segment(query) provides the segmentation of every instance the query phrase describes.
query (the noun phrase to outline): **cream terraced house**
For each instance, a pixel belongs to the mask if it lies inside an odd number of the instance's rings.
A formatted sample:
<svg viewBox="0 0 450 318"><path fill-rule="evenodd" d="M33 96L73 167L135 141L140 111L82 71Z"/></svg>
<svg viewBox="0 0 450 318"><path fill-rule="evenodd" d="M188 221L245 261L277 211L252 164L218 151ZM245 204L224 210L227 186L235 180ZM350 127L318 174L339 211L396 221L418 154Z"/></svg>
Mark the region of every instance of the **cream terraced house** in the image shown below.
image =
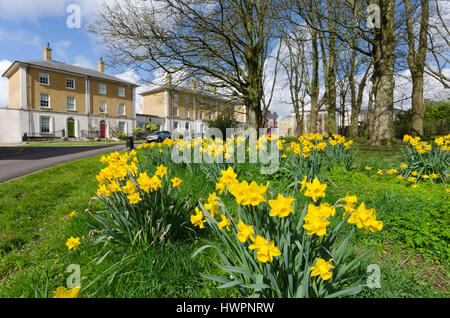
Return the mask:
<svg viewBox="0 0 450 318"><path fill-rule="evenodd" d="M0 108L0 143L21 143L24 136L29 137L107 138L116 137L119 132L130 136L135 126L136 112L136 85L105 73L105 64L100 57L97 70L67 64L51 60L51 47L47 44L44 53L44 60L30 61L16 61L6 70L2 76L8 78L9 90L9 105L5 108Z"/></svg>
<svg viewBox="0 0 450 318"><path fill-rule="evenodd" d="M207 121L217 119L219 115L226 115L233 116L240 127L247 127L247 115L244 107L240 101L224 98L216 94L214 90L207 92L196 89L195 81L191 81L190 87L177 86L172 84L169 75L166 79L166 84L160 87L146 91L140 94L143 98L140 115L148 116L153 121L157 118L161 120L157 125L160 130L168 131L172 132L176 131L188 134L201 133L205 133L208 127ZM138 120L137 127L144 127L145 123Z"/></svg>

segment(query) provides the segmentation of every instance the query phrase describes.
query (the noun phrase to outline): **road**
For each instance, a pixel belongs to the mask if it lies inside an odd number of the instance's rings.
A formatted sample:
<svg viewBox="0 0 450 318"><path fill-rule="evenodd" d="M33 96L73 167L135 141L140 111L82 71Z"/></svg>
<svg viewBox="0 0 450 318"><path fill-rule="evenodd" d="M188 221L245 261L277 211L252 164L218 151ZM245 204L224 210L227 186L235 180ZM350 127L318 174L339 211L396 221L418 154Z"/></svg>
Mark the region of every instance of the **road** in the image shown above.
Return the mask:
<svg viewBox="0 0 450 318"><path fill-rule="evenodd" d="M62 147L0 147L0 183L34 173L54 166L60 164L92 156L107 152L121 151L125 149L126 145L116 145L114 146L84 146Z"/></svg>

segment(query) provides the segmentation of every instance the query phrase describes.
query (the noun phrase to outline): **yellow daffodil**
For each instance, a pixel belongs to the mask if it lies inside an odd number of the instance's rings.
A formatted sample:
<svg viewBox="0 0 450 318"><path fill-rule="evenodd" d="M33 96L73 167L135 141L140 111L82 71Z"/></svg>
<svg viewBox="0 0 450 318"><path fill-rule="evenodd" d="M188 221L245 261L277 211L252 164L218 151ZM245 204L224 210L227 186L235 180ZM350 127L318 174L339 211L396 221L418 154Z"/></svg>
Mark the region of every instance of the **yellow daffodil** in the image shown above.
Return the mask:
<svg viewBox="0 0 450 318"><path fill-rule="evenodd" d="M80 244L80 239L79 237L75 238L71 236L68 240L67 239L66 245L70 251L70 249L76 250L77 248L81 243Z"/></svg>
<svg viewBox="0 0 450 318"><path fill-rule="evenodd" d="M355 224L359 228L364 228L364 234L368 234L368 231L376 232L381 230L383 226L383 221L377 221L375 214L375 209L366 209L364 203L361 203L357 209L351 213L349 219L346 221L351 224Z"/></svg>
<svg viewBox="0 0 450 318"><path fill-rule="evenodd" d="M410 182L416 182L417 179L414 177L408 177L407 181L408 180Z"/></svg>
<svg viewBox="0 0 450 318"><path fill-rule="evenodd" d="M69 217L71 218L75 216L76 214L75 210L74 212L73 210L70 214L69 212Z"/></svg>
<svg viewBox="0 0 450 318"><path fill-rule="evenodd" d="M129 200L130 204L136 204L141 201L142 201L142 197L141 199L139 192L138 192L131 194L127 196L128 200Z"/></svg>
<svg viewBox="0 0 450 318"><path fill-rule="evenodd" d="M67 290L64 286L63 288L62 286L57 288L55 296L52 298L77 298L80 291L80 287L75 287L69 290Z"/></svg>
<svg viewBox="0 0 450 318"><path fill-rule="evenodd" d="M240 221L239 221L237 225L239 231L237 234L237 236L240 242L243 243L244 243L253 235L254 231L253 227L249 225L246 225L244 222Z"/></svg>
<svg viewBox="0 0 450 318"><path fill-rule="evenodd" d="M201 229L205 228L204 227L204 223L207 221L203 219L203 212L198 209L198 207L196 207L195 210L196 214L190 216L191 223L195 226L197 226Z"/></svg>
<svg viewBox="0 0 450 318"><path fill-rule="evenodd" d="M209 211L209 212L211 215L211 217L214 217L215 213L218 212L219 200L217 197L215 192L211 194L210 193L207 202L204 206L205 210Z"/></svg>
<svg viewBox="0 0 450 318"><path fill-rule="evenodd" d="M399 166L403 169L407 169L409 167L404 163L403 163Z"/></svg>
<svg viewBox="0 0 450 318"><path fill-rule="evenodd" d="M304 194L304 195L312 198L315 203L319 197L325 197L325 190L327 186L327 184L321 184L317 178L315 178L312 183L306 183L306 187L307 189Z"/></svg>
<svg viewBox="0 0 450 318"><path fill-rule="evenodd" d="M167 174L167 167L161 164L162 165L158 166L156 171L155 174L156 175L162 178L164 176Z"/></svg>
<svg viewBox="0 0 450 318"><path fill-rule="evenodd" d="M269 200L268 202L271 208L270 214L268 215L273 216L278 216L279 218L283 218L288 216L289 214L294 212L293 206L292 205L295 200L294 198L290 197L286 197L286 199L283 195L279 194L276 200Z"/></svg>
<svg viewBox="0 0 450 318"><path fill-rule="evenodd" d="M221 214L220 217L221 217L221 221L217 223L218 226L221 231L224 227L226 227L228 231L230 231L229 224L230 226L230 221L227 219L225 215Z"/></svg>
<svg viewBox="0 0 450 318"><path fill-rule="evenodd" d="M169 180L172 182L172 186L174 187L178 187L183 181L179 178L177 177L173 177L175 178Z"/></svg>
<svg viewBox="0 0 450 318"><path fill-rule="evenodd" d="M126 194L131 194L135 192L136 190L137 185L133 182L129 180L127 180L126 185L122 187L122 192Z"/></svg>
<svg viewBox="0 0 450 318"><path fill-rule="evenodd" d="M320 275L323 280L329 280L332 276L332 272L329 270L335 267L331 265L332 260L334 259L330 259L328 262L321 258L317 258L316 261L315 265L310 268L311 272L311 277L314 277Z"/></svg>
<svg viewBox="0 0 450 318"><path fill-rule="evenodd" d="M273 241L268 241L264 238L258 235L255 239L253 243L254 244L249 245L249 249L251 250L255 250L256 249L257 254L257 258L260 262L264 263L271 262L273 261L273 257L281 255L281 253L277 247L275 245Z"/></svg>

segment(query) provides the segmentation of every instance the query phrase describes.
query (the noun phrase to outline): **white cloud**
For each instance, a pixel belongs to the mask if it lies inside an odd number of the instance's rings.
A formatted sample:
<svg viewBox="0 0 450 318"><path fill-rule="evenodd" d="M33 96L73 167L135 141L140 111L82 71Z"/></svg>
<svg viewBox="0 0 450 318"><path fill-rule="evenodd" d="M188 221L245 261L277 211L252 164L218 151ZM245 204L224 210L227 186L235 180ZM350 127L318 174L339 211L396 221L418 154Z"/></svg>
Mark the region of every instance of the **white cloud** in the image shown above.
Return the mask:
<svg viewBox="0 0 450 318"><path fill-rule="evenodd" d="M53 44L52 45L55 56L61 58L61 59L65 59L66 57L66 52L67 50L71 45L72 44L70 40L62 40L64 41L59 41Z"/></svg>
<svg viewBox="0 0 450 318"><path fill-rule="evenodd" d="M37 35L33 34L26 30L8 30L0 29L0 39L3 43L7 43L10 45L19 45L30 46L38 48L43 48L43 42L41 38Z"/></svg>
<svg viewBox="0 0 450 318"><path fill-rule="evenodd" d="M0 107L3 107L8 105L8 82L7 78L1 77L0 78ZM0 60L0 76L11 66L12 62L8 60Z"/></svg>
<svg viewBox="0 0 450 318"><path fill-rule="evenodd" d="M78 55L80 56L76 56L75 59L74 65L78 66L92 69L96 69L96 68L91 62L88 57L87 57L83 55Z"/></svg>
<svg viewBox="0 0 450 318"><path fill-rule="evenodd" d="M22 20L31 21L37 24L39 19L43 18L68 16L71 14L66 12L68 5L72 4L76 4L80 6L82 23L90 22L98 9L106 0L38 0L40 1L32 0L21 0L17 1L5 0L0 0L0 20L18 21Z"/></svg>

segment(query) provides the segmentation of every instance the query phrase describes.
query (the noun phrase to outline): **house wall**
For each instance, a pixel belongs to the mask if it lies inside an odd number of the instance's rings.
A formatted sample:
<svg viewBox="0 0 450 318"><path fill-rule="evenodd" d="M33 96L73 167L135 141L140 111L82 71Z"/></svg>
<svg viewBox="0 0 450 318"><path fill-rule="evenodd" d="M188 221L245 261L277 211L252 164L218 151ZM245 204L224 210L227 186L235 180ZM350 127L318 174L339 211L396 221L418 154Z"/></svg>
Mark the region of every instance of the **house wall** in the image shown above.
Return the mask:
<svg viewBox="0 0 450 318"><path fill-rule="evenodd" d="M7 144L22 143L22 125L23 127L22 118L22 111L18 109L14 109L0 108L0 144Z"/></svg>
<svg viewBox="0 0 450 318"><path fill-rule="evenodd" d="M94 115L105 115L100 112L100 102L105 101L107 104L107 115L109 116L122 118L124 119L133 117L133 111L132 107L133 99L133 93L132 88L119 83L115 83L106 81L99 79L90 78L90 113ZM99 84L106 84L106 94L99 94ZM119 115L119 104L125 104L125 115ZM125 88L125 97L119 97L118 91L119 87Z"/></svg>
<svg viewBox="0 0 450 318"><path fill-rule="evenodd" d="M164 118L165 116L165 96L164 92L158 92L158 93L146 95L143 96L142 113L146 115L150 115Z"/></svg>
<svg viewBox="0 0 450 318"><path fill-rule="evenodd" d="M9 78L8 84L9 88L8 87L9 99L8 108L18 109L21 108L20 101L20 96L21 92L20 87L20 70L16 72Z"/></svg>
<svg viewBox="0 0 450 318"><path fill-rule="evenodd" d="M27 74L29 107L35 110L39 110L59 112L66 112L76 114L85 113L86 108L85 89L85 77L62 73L31 67L29 67ZM42 93L50 95L50 108L40 108L40 94ZM39 73L49 74L49 85L44 85L39 83ZM75 110L73 111L67 109L67 97L75 97ZM66 78L71 78L75 80L75 89L66 88Z"/></svg>

